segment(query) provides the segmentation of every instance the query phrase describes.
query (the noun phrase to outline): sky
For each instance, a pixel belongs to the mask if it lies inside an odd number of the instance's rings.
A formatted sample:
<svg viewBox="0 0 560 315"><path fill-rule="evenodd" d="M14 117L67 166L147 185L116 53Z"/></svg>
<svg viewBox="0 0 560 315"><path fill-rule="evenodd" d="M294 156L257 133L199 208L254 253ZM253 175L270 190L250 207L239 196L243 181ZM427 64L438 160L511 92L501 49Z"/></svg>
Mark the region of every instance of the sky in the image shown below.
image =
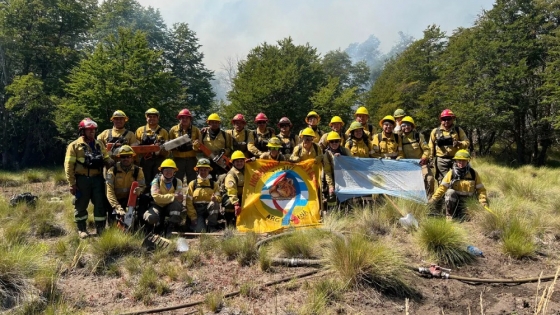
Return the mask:
<svg viewBox="0 0 560 315"><path fill-rule="evenodd" d="M141 5L158 8L168 27L177 22L186 22L197 35L201 49L205 56L204 63L210 70L219 71L225 68L229 60L244 59L251 49L265 42L272 43L287 37L291 36L296 44L308 43L323 54L331 50L346 49L350 43L365 41L372 33L381 41L381 50L386 53L399 39L398 32L402 31L417 39L422 37L423 29L432 24L438 25L449 35L457 28L472 26L478 15L492 8L494 0L315 0L138 0Z"/></svg>

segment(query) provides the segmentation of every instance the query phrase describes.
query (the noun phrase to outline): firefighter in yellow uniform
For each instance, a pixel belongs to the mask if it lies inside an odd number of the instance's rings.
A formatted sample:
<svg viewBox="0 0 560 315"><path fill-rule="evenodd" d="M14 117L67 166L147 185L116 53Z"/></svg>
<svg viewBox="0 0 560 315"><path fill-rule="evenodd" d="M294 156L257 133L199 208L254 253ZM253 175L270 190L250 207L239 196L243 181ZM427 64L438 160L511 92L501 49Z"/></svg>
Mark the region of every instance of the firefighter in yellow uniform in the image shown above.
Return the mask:
<svg viewBox="0 0 560 315"><path fill-rule="evenodd" d="M182 191L183 187L182 181L173 175L178 171L175 162L171 159L164 160L159 168L160 173L152 180L150 187L150 193L153 199L151 205L143 215L144 220L153 230L154 234L162 234L173 229L177 225L182 221L181 214L183 207L182 203L184 198ZM165 223L165 217L168 217L167 226Z"/></svg>
<svg viewBox="0 0 560 315"><path fill-rule="evenodd" d="M428 164L429 164L430 149L424 137L424 135L415 130L415 123L412 117L406 116L401 120L402 142L403 151L406 159L420 159L419 163L422 167L422 173L428 198L430 198L434 191L434 178L431 169Z"/></svg>
<svg viewBox="0 0 560 315"><path fill-rule="evenodd" d="M466 205L466 198L476 197L482 206L487 207L488 203L486 190L477 171L471 168L469 162L471 157L469 151L461 149L454 155L454 163L452 169L447 172L440 185L432 197L429 202L432 204L444 196L446 216L449 219L463 216Z"/></svg>
<svg viewBox="0 0 560 315"><path fill-rule="evenodd" d="M208 156L211 162L211 173L215 180L220 174L224 174L228 171L221 167L212 160L214 157L218 157L222 153L228 157L229 157L232 151L232 139L230 135L220 128L221 126L221 120L218 114L212 112L206 121L210 128L203 128L202 132L201 141L194 141L193 146L196 150L200 150L200 144L202 144L211 151L211 156Z"/></svg>
<svg viewBox="0 0 560 315"><path fill-rule="evenodd" d="M74 207L74 220L77 225L79 238L84 238L88 237L86 223L88 215L87 209L91 199L94 206L94 219L98 235L102 233L106 224L106 211L104 207L104 182L102 174L102 170L104 166L109 167L115 163L109 156L104 146L101 141L95 139L95 135L97 124L89 118L85 118L79 124L79 138L68 145L65 158L64 166L66 177L70 187L70 193L75 196Z"/></svg>
<svg viewBox="0 0 560 315"><path fill-rule="evenodd" d="M376 133L375 127L368 123L369 119L369 114L368 109L362 106L357 109L354 115L355 119L355 121L360 123L364 128L364 132L369 140L370 141L372 140L372 136ZM350 135L350 131L348 130L347 129L346 135Z"/></svg>
<svg viewBox="0 0 560 315"><path fill-rule="evenodd" d="M299 133L300 138L302 137L302 133L305 129L309 128L313 131L314 137L313 142L317 144L323 135L325 133L319 129L318 126L319 123L321 118L320 117L315 111L310 111L307 115L305 119L305 123L309 126L303 130Z"/></svg>
<svg viewBox="0 0 560 315"><path fill-rule="evenodd" d="M431 151L431 155L434 159L436 174L435 173L436 180L441 181L453 164L453 157L455 153L462 149L468 149L470 143L463 129L454 125L456 117L454 113L448 109L444 109L440 115L441 126L433 129L428 143Z"/></svg>
<svg viewBox="0 0 560 315"><path fill-rule="evenodd" d="M345 141L348 136L342 132L342 127L344 126L344 122L340 116L333 116L329 124L329 128L330 127L332 131L336 132L340 135L341 139L340 145L344 148L345 142ZM328 146L328 142L327 138L330 133L325 133L321 138L319 142L320 146L324 151Z"/></svg>
<svg viewBox="0 0 560 315"><path fill-rule="evenodd" d="M314 159L316 163L322 163L323 155L320 146L316 143L314 141L316 134L313 129L308 127L303 130L300 135L301 141L302 141L299 145L295 147L294 151L288 160L295 163L303 161L310 159Z"/></svg>
<svg viewBox="0 0 560 315"><path fill-rule="evenodd" d="M140 167L133 164L133 159L136 154L129 145L123 145L119 150L117 157L121 160L112 167L108 169L106 176L106 191L107 197L112 208L117 214L118 216L123 217L126 213L128 199L132 182L137 181L138 185L134 192L137 196L143 193L146 187L143 171Z"/></svg>
<svg viewBox="0 0 560 315"><path fill-rule="evenodd" d="M277 134L278 139L282 142L282 148L280 149L280 153L285 156L286 160L290 157L293 152L294 148L299 144L299 138L296 134L291 131L293 125L290 120L286 117L282 117L279 121L277 125L280 131L278 135Z"/></svg>
<svg viewBox="0 0 560 315"><path fill-rule="evenodd" d="M352 156L350 150L342 146L342 137L338 132L332 131L328 133L327 140L328 145L324 152L323 161L324 171L323 180L323 189L324 197L329 203L333 203L337 200L334 195L335 184L334 175L334 162L333 160L334 156Z"/></svg>
<svg viewBox="0 0 560 315"><path fill-rule="evenodd" d="M198 173L197 178L188 184L186 204L187 210L187 214L191 222L191 229L195 232L199 233L207 231L212 232L217 229L219 210L214 206L208 209L210 202L221 203L221 198L219 191L218 183L214 181L210 173L212 169L209 159L201 158L197 163L195 169Z"/></svg>
<svg viewBox="0 0 560 315"><path fill-rule="evenodd" d="M240 213L242 209L242 201L244 182L245 155L240 151L235 151L232 155L231 159L232 159L233 166L226 176L224 184L227 191L228 201L223 202L225 209L225 213L224 215L227 225L236 225L236 218Z"/></svg>
<svg viewBox="0 0 560 315"><path fill-rule="evenodd" d="M134 132L128 130L124 127L126 123L129 119L125 113L121 110L116 110L113 114L110 120L113 124L113 129L107 129L100 133L97 137L106 147L108 143L113 143L113 148L109 151L112 158L116 157L119 148L123 145L137 145L138 143Z"/></svg>
<svg viewBox="0 0 560 315"><path fill-rule="evenodd" d="M159 111L154 108L150 108L145 113L147 124L137 129L135 135L138 140L140 145L144 145L161 144L169 139L168 132L159 125ZM167 155L166 151L162 150L154 153L148 153L140 157L139 165L143 168L147 184L150 183L158 172L158 168Z"/></svg>
<svg viewBox="0 0 560 315"><path fill-rule="evenodd" d="M372 152L371 148L371 144L367 136L361 123L355 121L351 123L349 129L348 127L349 136L346 142L345 147L350 150L352 156L356 157L365 158L371 157Z"/></svg>
<svg viewBox="0 0 560 315"><path fill-rule="evenodd" d="M402 135L402 130L401 126L402 120L405 116L407 116L405 111L402 109L398 109L394 111L393 117L395 118L396 124L393 130L393 132L398 134L401 135Z"/></svg>
<svg viewBox="0 0 560 315"><path fill-rule="evenodd" d="M269 150L269 151L262 154L260 158L261 159L271 160L278 161L288 161L288 158L284 155L280 153L283 144L281 140L280 139L276 137L272 137L268 142L267 146Z"/></svg>
<svg viewBox="0 0 560 315"><path fill-rule="evenodd" d="M179 124L172 127L169 132L169 141L185 135L188 135L191 140L191 142L182 145L172 150L171 154L177 166L178 170L174 176L182 180L183 180L186 174L187 183L195 179L197 174L194 170L197 160L196 156L198 152L193 147L192 141L201 139L201 132L197 127L192 125L192 113L187 109L183 109L178 113L177 117Z"/></svg>
<svg viewBox="0 0 560 315"><path fill-rule="evenodd" d="M259 113L254 120L257 128L250 133L249 138L248 145L248 149L252 155L257 158L260 158L262 154L268 151L267 144L270 138L275 136L275 132L273 128L267 127L268 117L263 113Z"/></svg>
<svg viewBox="0 0 560 315"><path fill-rule="evenodd" d="M395 125L395 120L393 116L389 115L381 119L379 123L380 127L382 128L382 132L374 135L372 142L372 148L374 152L372 157L378 158L393 159L399 160L404 158L404 153L402 147L402 142L401 137L397 134L392 132Z"/></svg>
<svg viewBox="0 0 560 315"><path fill-rule="evenodd" d="M247 123L243 115L239 113L234 116L231 121L233 129L225 131L228 133L232 139L232 150L235 151L239 150L243 152L246 157L250 155L248 148L249 135L251 131L246 128Z"/></svg>

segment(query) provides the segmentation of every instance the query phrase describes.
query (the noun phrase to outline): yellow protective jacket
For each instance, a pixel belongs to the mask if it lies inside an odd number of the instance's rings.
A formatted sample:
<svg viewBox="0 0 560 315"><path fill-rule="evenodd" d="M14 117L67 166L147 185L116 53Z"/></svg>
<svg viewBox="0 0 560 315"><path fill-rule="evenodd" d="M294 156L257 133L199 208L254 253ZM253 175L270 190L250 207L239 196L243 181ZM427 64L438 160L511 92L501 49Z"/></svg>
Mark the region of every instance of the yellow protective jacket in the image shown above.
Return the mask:
<svg viewBox="0 0 560 315"><path fill-rule="evenodd" d="M191 141L197 140L201 141L201 132L196 126L192 126L184 131L180 124L172 127L169 132L169 140L173 140L186 134L189 134ZM188 143L180 146L176 148L171 151L174 158L179 158L196 157L198 151L193 148L192 143Z"/></svg>
<svg viewBox="0 0 560 315"><path fill-rule="evenodd" d="M120 129L113 128L111 129L107 129L105 130L97 136L97 140L100 140L106 147L107 143L118 141L120 142L121 138L124 134L124 140L121 144L132 145L138 145L138 141L133 131L128 130L124 128Z"/></svg>
<svg viewBox="0 0 560 315"><path fill-rule="evenodd" d="M246 129L248 128L243 128L242 130L238 132L238 131L234 129L226 130L226 133L229 134L232 140L232 151L236 151L238 150L243 152L246 157L249 157L249 152L248 148L249 136L251 132L251 130Z"/></svg>
<svg viewBox="0 0 560 315"><path fill-rule="evenodd" d="M171 203L175 200L175 192L182 192L183 186L181 179L176 178L172 180L169 190L166 185L164 175L158 174L153 180L150 187L150 192L155 204L161 207L165 207L167 205ZM176 187L174 187L173 183L176 179Z"/></svg>
<svg viewBox="0 0 560 315"><path fill-rule="evenodd" d="M351 156L365 158L371 157L372 152L369 141L365 134L363 135L361 139L350 138L346 141L345 148L349 149L351 153Z"/></svg>
<svg viewBox="0 0 560 315"><path fill-rule="evenodd" d="M227 194L231 203L235 205L235 204L239 202L242 198L244 183L244 173L233 166L229 172L228 172L224 181L224 184L227 190Z"/></svg>
<svg viewBox="0 0 560 315"><path fill-rule="evenodd" d="M424 137L424 135L415 131L411 131L410 133L406 134L403 132L401 136L402 142L402 146L405 158L410 159L428 159L430 156L430 149Z"/></svg>
<svg viewBox="0 0 560 315"><path fill-rule="evenodd" d="M333 161L334 153L338 153L344 156L352 156L350 150L344 147L340 146L338 152L333 152L327 149L323 155L323 160L324 174L326 182L329 188L334 188L334 165Z"/></svg>
<svg viewBox="0 0 560 315"><path fill-rule="evenodd" d="M313 142L309 150L303 147L303 144L299 144L299 145L295 147L294 151L288 160L295 163L303 161L310 159L315 159L315 163L321 163L323 159L322 151L319 145Z"/></svg>
<svg viewBox="0 0 560 315"><path fill-rule="evenodd" d="M447 158L452 159L457 151L461 149L465 149L467 150L470 143L463 129L454 125L448 130L446 130L441 126L433 129L430 135L429 143L430 151L431 156L443 157ZM450 138L451 141L456 140L458 141L458 146L454 148L452 144L446 145L438 145L438 143Z"/></svg>
<svg viewBox="0 0 560 315"><path fill-rule="evenodd" d="M401 137L397 134L392 133L388 135L382 132L373 136L372 144L372 148L373 152L372 157L377 158L389 158L393 159L400 158L404 158L404 154L402 146L402 141Z"/></svg>
<svg viewBox="0 0 560 315"><path fill-rule="evenodd" d="M213 140L211 136L210 130L209 128L207 132L203 132L201 136L202 138L202 142L214 155L219 155L221 150L225 150L225 155L230 156L232 152L232 140L231 135L220 129ZM198 144L194 146L196 150L199 150L199 146Z"/></svg>
<svg viewBox="0 0 560 315"><path fill-rule="evenodd" d="M486 189L482 182L478 172L473 169L468 170L465 175L463 179L454 178L452 168L445 176L442 181L440 185L432 197L433 200L438 200L443 197L446 191L451 187L456 191L459 196L466 197L473 196L476 194L479 201L482 205L487 206L487 194ZM473 180L473 173L475 178Z"/></svg>
<svg viewBox="0 0 560 315"><path fill-rule="evenodd" d="M270 152L265 152L258 158L261 159L266 160L283 161L288 161L288 157L287 159L285 155L284 155L279 152L278 156L275 158L272 157Z"/></svg>
<svg viewBox="0 0 560 315"><path fill-rule="evenodd" d="M250 132L249 134L249 138L247 146L249 151L256 157L260 157L260 155L269 150L266 146L269 139L275 136L275 132L273 128L267 127L264 133L257 129Z"/></svg>
<svg viewBox="0 0 560 315"><path fill-rule="evenodd" d="M85 162L86 152L91 152L93 151L90 145L85 142L83 137L80 137L68 145L64 163L64 167L67 180L70 186L76 185L76 175L93 176L98 176L102 175L102 167L98 169L88 169L83 163ZM105 163L111 160L102 142L98 140L94 140L95 146L102 156L103 160Z"/></svg>
<svg viewBox="0 0 560 315"><path fill-rule="evenodd" d="M319 141L323 135L325 133L316 126L313 129L310 125L309 128L312 128L314 132L314 137L313 142L315 143L319 143ZM304 130L300 130L299 134L300 138L303 131Z"/></svg>
<svg viewBox="0 0 560 315"><path fill-rule="evenodd" d="M128 198L131 186L133 181L138 181L139 186L143 191L146 187L144 175L141 167L132 165L126 170L122 167L119 161L115 165L107 170L106 179L106 192L109 202L114 209L119 205L118 199ZM137 169L137 175L136 180L134 177L135 169Z"/></svg>
<svg viewBox="0 0 560 315"><path fill-rule="evenodd" d="M191 221L195 221L197 218L197 213L194 204L199 203L209 203L213 195L217 197L216 202L221 203L221 197L219 193L219 188L217 182L212 181L213 183L213 187L210 186L211 181L209 180L212 178L210 174L208 177L203 179L199 176L188 184L186 200L187 214ZM196 183L196 189L195 186L195 181Z"/></svg>
<svg viewBox="0 0 560 315"><path fill-rule="evenodd" d="M169 140L169 136L168 131L158 125L153 131L148 124L137 129L135 134L138 141L140 145L148 145L156 143L162 143ZM163 150L158 155L165 157L169 154Z"/></svg>
<svg viewBox="0 0 560 315"><path fill-rule="evenodd" d="M286 158L288 160L293 152L295 147L299 144L300 140L299 141L299 137L294 134L291 133L287 135L280 133L276 136L283 142L283 146L280 150L280 153L284 155Z"/></svg>
<svg viewBox="0 0 560 315"><path fill-rule="evenodd" d="M328 146L328 140L327 142L328 133L324 133L319 142L319 144L324 151ZM339 134L341 138L341 142L339 146L344 147L346 140L348 137L348 135L344 134Z"/></svg>

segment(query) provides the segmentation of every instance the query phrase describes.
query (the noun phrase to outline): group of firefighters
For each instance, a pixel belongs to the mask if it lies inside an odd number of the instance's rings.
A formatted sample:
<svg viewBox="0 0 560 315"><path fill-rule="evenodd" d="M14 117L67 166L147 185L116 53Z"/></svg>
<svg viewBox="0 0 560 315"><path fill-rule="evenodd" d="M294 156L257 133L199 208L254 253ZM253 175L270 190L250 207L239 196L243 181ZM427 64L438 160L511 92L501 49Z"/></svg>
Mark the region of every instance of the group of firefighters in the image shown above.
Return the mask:
<svg viewBox="0 0 560 315"><path fill-rule="evenodd" d="M446 217L450 218L458 216L464 207L464 197L476 196L481 204L487 206L486 191L477 172L470 167L469 141L463 129L455 125L455 114L447 108L440 115L440 126L432 130L428 141L418 132L413 118L400 109L380 120L380 133L369 122L369 113L365 107L359 107L354 114L355 119L343 133L344 121L337 115L329 121L330 132L326 133L319 129L320 115L314 111L309 112L305 119L307 127L296 134L292 130L293 125L289 118L283 117L277 122L278 134L270 125L266 115L260 112L255 118L256 130L249 130L244 115L238 114L231 119L232 130L221 130L221 117L215 113L208 116L205 127L199 129L193 125L193 116L187 108L177 114L178 123L168 131L159 125L160 113L152 107L145 112L147 124L133 132L124 128L129 118L122 110L115 111L111 118L114 127L103 131L96 137L97 124L89 118L82 119L78 128L79 138L68 145L65 160L65 170L71 193L74 197L75 220L80 238L88 237L86 222L88 215L87 210L90 200L94 207L94 218L97 234L101 234L108 223L119 221L125 216L132 183L137 181L138 185L132 192L138 197L141 221L151 232L162 234L180 226L188 226L194 232L212 231L218 228L219 219L233 226L241 210L245 163L251 159L268 159L278 161L298 162L311 159L322 166L323 182L322 192L325 200L334 200L335 187L333 157L340 155L363 158L406 159L418 159L421 166L427 195L431 204L444 197ZM189 137L187 141L166 151L165 144L182 137ZM435 179L430 166L433 160ZM440 184L435 192L435 180Z"/></svg>

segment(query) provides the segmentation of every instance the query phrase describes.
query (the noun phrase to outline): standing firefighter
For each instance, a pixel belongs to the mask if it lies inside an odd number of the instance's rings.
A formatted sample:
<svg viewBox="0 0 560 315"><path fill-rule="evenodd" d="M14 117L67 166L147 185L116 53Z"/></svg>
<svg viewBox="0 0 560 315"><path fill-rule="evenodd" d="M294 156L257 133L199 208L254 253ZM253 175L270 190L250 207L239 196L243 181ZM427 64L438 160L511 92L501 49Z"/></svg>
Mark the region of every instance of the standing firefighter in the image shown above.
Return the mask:
<svg viewBox="0 0 560 315"><path fill-rule="evenodd" d="M397 134L392 132L395 125L395 120L392 116L388 115L381 119L379 123L380 127L382 128L382 132L377 134L373 136L372 144L372 148L374 152L372 156L376 158L394 159L399 160L405 157L402 148L402 142L401 137Z"/></svg>
<svg viewBox="0 0 560 315"><path fill-rule="evenodd" d="M373 153L371 149L371 144L367 136L361 123L355 121L351 123L351 124L348 130L349 135L347 140L345 146L351 153L353 157L368 158Z"/></svg>
<svg viewBox="0 0 560 315"><path fill-rule="evenodd" d="M267 145L270 138L275 136L275 132L273 128L267 127L268 117L263 113L259 113L255 118L255 123L258 127L250 133L249 138L248 145L248 149L254 157L258 158L262 155L268 151Z"/></svg>
<svg viewBox="0 0 560 315"><path fill-rule="evenodd" d="M343 156L352 156L350 150L342 146L341 142L342 140L341 135L334 131L328 132L327 140L328 144L325 150L323 158L323 167L324 165L323 173L323 188L324 200L331 204L331 207L336 202L336 198L334 194L335 190L334 169L334 164L333 157L342 155Z"/></svg>
<svg viewBox="0 0 560 315"><path fill-rule="evenodd" d="M422 167L422 173L428 198L430 198L434 191L434 178L430 167L428 166L429 162L430 150L428 145L425 140L424 135L415 130L415 123L412 117L406 116L401 120L402 138L402 145L405 158L410 159L420 159L419 163Z"/></svg>
<svg viewBox="0 0 560 315"><path fill-rule="evenodd" d="M232 137L232 146L234 151L238 150L243 152L247 157L250 154L248 149L249 133L252 132L245 127L247 123L243 115L239 113L235 115L231 121L233 129L225 131Z"/></svg>
<svg viewBox="0 0 560 315"><path fill-rule="evenodd" d="M434 195L430 200L432 204L436 201L444 197L445 201L445 205L446 217L449 219L463 216L466 205L466 199L476 196L478 200L484 207L488 206L486 190L477 171L470 167L470 160L471 156L467 150L458 150L454 157L454 163L452 169L448 171Z"/></svg>
<svg viewBox="0 0 560 315"><path fill-rule="evenodd" d="M181 180L183 180L186 174L187 183L195 179L197 174L194 170L197 160L196 156L198 152L193 148L192 141L196 140L200 141L201 135L200 131L197 127L192 125L192 113L187 109L183 109L178 113L177 117L179 124L171 128L169 134L169 139L172 140L180 137L186 135L190 137L191 141L171 150L173 158L177 166L178 170L175 176Z"/></svg>
<svg viewBox="0 0 560 315"><path fill-rule="evenodd" d="M165 159L159 168L161 173L155 176L150 186L150 193L153 199L151 205L143 216L144 221L148 224L154 227L153 231L157 234L163 234L166 230L171 230L182 221L181 214L183 207L182 181L173 175L178 171L175 162L171 159ZM167 229L165 227L165 218L168 216Z"/></svg>
<svg viewBox="0 0 560 315"><path fill-rule="evenodd" d="M207 231L212 232L217 229L219 210L216 210L217 207L210 204L211 202L216 203L220 203L221 199L219 192L218 182L214 181L210 173L212 170L209 159L201 158L197 163L195 169L198 173L197 178L188 184L186 204L187 210L187 214L191 222L191 227L195 232L199 233Z"/></svg>
<svg viewBox="0 0 560 315"><path fill-rule="evenodd" d="M371 141L372 137L375 133L375 127L368 123L369 119L369 114L368 109L362 106L357 109L354 115L355 117L355 122L359 122L364 128L364 132L367 138ZM345 133L350 136L350 131L349 130Z"/></svg>
<svg viewBox="0 0 560 315"><path fill-rule="evenodd" d="M448 109L444 109L440 115L441 126L437 127L432 130L429 141L429 145L435 165L436 175L436 179L440 182L447 173L453 164L453 156L461 149L467 150L470 144L466 135L462 128L454 125L456 117L454 113Z"/></svg>
<svg viewBox="0 0 560 315"><path fill-rule="evenodd" d="M161 144L169 139L168 136L168 132L159 125L159 111L154 108L150 108L145 113L147 124L141 127L136 130L136 138L140 141L140 145L144 145ZM146 182L151 182L158 172L158 168L165 158L168 153L162 150L161 152L149 153L142 156L140 160L140 165L145 173Z"/></svg>
<svg viewBox="0 0 560 315"><path fill-rule="evenodd" d="M396 109L393 116L395 118L396 122L396 124L393 130L393 132L398 134L402 136L402 132L401 123L403 119L406 115L406 112L402 109Z"/></svg>
<svg viewBox="0 0 560 315"><path fill-rule="evenodd" d="M202 143L210 152L208 159L210 157L212 174L215 180L221 174L227 173L227 170L218 165L213 159L221 156L222 154L229 157L232 151L232 139L230 135L221 129L221 119L217 113L211 113L207 120L208 128L203 128L201 138L201 142L197 141L192 142L195 149L199 150Z"/></svg>
<svg viewBox="0 0 560 315"><path fill-rule="evenodd" d="M324 132L319 129L318 125L321 119L317 112L313 111L310 111L307 115L305 119L305 123L309 126L301 131L300 132L300 137L301 137L304 130L306 130L311 129L314 135L313 142L315 143L319 143L319 141L324 133Z"/></svg>
<svg viewBox="0 0 560 315"><path fill-rule="evenodd" d="M280 153L283 144L281 140L276 137L272 137L269 141L267 145L267 146L269 150L268 152L264 153L260 156L260 159L264 159L278 161L288 161L288 158L284 155Z"/></svg>
<svg viewBox="0 0 560 315"><path fill-rule="evenodd" d="M88 235L86 227L86 223L88 215L87 208L91 199L94 206L94 219L98 236L102 233L105 227L106 221L106 212L104 208L104 183L102 172L104 165L108 167L112 166L114 162L109 156L101 141L95 139L95 135L97 124L89 118L85 118L78 125L79 138L68 145L66 153L64 166L67 180L70 187L70 193L75 196L74 209L74 219L77 225L79 237L85 239Z"/></svg>
<svg viewBox="0 0 560 315"><path fill-rule="evenodd" d="M113 128L105 130L98 135L97 139L101 141L105 146L110 143L114 143L110 153L111 157L116 157L119 148L123 145L138 145L135 133L124 128L125 124L129 119L127 115L121 110L116 110L113 114L110 120L113 124Z"/></svg>
<svg viewBox="0 0 560 315"><path fill-rule="evenodd" d="M340 116L333 116L328 126L332 129L331 130L339 134L341 138L340 141L341 139L340 145L344 147L345 141L348 136L342 132L342 127L344 126L344 122ZM329 131L329 133L325 133L321 138L319 142L320 146L324 151L328 146L328 142L327 138L330 133Z"/></svg>
<svg viewBox="0 0 560 315"><path fill-rule="evenodd" d="M245 155L240 151L235 151L232 155L231 159L232 159L233 166L229 172L228 172L224 181L225 188L227 191L227 201L222 200L222 203L225 207L225 215L226 225L236 225L236 218L240 213L242 209L242 200L244 183L244 179Z"/></svg>
<svg viewBox="0 0 560 315"><path fill-rule="evenodd" d="M312 130L314 129L308 127L303 130L300 134L301 141L302 141L299 145L295 147L294 151L290 157L288 161L296 163L310 159L314 159L316 163L321 163L323 158L322 150L318 144L314 142L315 137L316 133Z"/></svg>
<svg viewBox="0 0 560 315"><path fill-rule="evenodd" d="M119 150L117 157L121 160L112 167L108 169L106 177L106 191L107 197L112 208L122 220L122 219L126 213L128 199L131 186L134 181L138 181L138 187L135 188L134 193L137 196L144 192L146 185L143 172L141 168L133 164L133 159L136 155L130 146L124 144Z"/></svg>
<svg viewBox="0 0 560 315"><path fill-rule="evenodd" d="M286 117L282 117L279 121L277 125L280 130L280 132L277 136L282 143L282 147L279 152L288 159L291 155L295 147L299 144L299 140L295 133L291 132L293 125L290 120Z"/></svg>

